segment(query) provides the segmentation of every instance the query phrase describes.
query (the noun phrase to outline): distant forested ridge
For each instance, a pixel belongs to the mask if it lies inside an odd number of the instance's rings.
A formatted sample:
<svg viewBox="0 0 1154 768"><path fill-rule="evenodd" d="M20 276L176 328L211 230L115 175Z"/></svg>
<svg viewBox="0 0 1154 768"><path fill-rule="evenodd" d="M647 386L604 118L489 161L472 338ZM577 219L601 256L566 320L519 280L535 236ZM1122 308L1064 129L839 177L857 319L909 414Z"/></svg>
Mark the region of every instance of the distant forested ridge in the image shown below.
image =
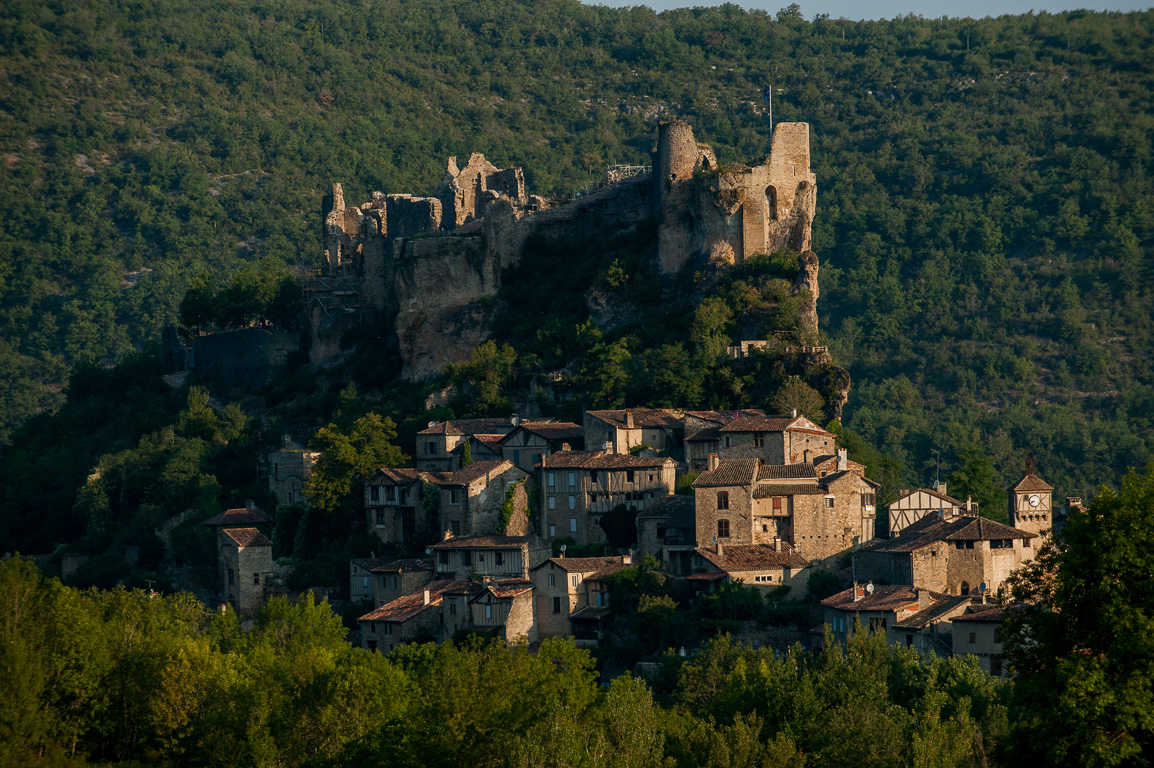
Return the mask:
<svg viewBox="0 0 1154 768"><path fill-rule="evenodd" d="M685 118L725 163L763 157L771 134L761 89L774 86L773 120L810 122L819 192L813 244L821 259L821 326L837 361L855 377L844 425L890 455L894 483L927 483L931 447L943 452L943 477L990 502L1031 451L1059 493L1086 490L1148 460L1154 450L1154 364L1151 360L1154 194L1151 41L1154 12L1037 14L981 20L807 21L794 5L775 15L728 6L664 12L585 6L572 1L388 2L229 4L205 0L122 2L16 0L0 17L0 434L9 436L32 412L59 404L61 388L76 362L112 363L156 342L162 326L175 320L186 286L225 285L254 264L312 265L318 259L321 191L338 179L351 200L365 200L372 190L426 192L440 182L446 156L481 151L500 165L519 165L533 193L568 193L594 184L608 163L646 163L659 119ZM57 485L65 497L95 462L77 460ZM156 426L153 412L124 417ZM36 438L26 431L12 438L19 447Z"/></svg>

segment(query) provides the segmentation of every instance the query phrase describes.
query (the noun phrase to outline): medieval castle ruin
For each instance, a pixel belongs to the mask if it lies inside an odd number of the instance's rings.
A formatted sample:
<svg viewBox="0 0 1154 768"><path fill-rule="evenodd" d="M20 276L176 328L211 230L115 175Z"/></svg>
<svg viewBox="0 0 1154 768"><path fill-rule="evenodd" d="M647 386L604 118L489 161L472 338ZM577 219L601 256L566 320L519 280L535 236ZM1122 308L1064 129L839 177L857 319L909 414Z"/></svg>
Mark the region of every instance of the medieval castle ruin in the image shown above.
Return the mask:
<svg viewBox="0 0 1154 768"><path fill-rule="evenodd" d="M816 335L817 257L809 250L816 199L816 179L810 168L808 123L783 123L775 127L770 155L761 165L720 168L710 146L697 143L687 122L661 123L652 168L608 181L596 192L559 206L527 192L521 168L499 169L478 153L462 168L450 157L443 182L428 197L374 192L371 201L349 206L338 183L324 202L322 269L305 284L311 361L318 364L339 356L341 332L370 317L393 329L405 377L416 380L436 375L446 363L466 360L473 348L490 337L503 270L518 263L529 236L550 239L613 235L656 223L659 273L670 278L690 264L732 265L756 254L786 249L801 254L795 291L809 294L804 329Z"/></svg>

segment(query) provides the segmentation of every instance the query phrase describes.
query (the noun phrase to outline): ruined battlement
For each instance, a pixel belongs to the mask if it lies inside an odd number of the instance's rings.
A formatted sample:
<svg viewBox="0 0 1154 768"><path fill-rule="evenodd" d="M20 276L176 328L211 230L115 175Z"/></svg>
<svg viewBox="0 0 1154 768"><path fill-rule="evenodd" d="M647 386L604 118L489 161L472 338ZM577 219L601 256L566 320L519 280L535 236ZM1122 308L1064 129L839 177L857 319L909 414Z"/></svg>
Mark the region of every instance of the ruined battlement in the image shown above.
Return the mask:
<svg viewBox="0 0 1154 768"><path fill-rule="evenodd" d="M526 238L607 237L657 224L657 266L662 275L673 277L690 262L724 267L760 253L788 250L802 254L795 291L809 293L807 335L816 336L817 256L809 252L816 201L816 179L810 168L808 123L782 123L775 128L768 157L758 165L720 168L712 147L697 142L690 125L682 121L660 123L652 166L612 170L598 191L561 204L528 193L521 168L499 168L476 152L463 167L449 157L442 182L427 196L373 193L371 200L358 206L347 205L341 184L334 184L323 205L323 276L308 283L312 362L321 364L340 352L339 336L347 325L372 315L392 330L407 379L422 379L437 374L445 363L466 359L474 346L490 337L502 271L519 263Z"/></svg>

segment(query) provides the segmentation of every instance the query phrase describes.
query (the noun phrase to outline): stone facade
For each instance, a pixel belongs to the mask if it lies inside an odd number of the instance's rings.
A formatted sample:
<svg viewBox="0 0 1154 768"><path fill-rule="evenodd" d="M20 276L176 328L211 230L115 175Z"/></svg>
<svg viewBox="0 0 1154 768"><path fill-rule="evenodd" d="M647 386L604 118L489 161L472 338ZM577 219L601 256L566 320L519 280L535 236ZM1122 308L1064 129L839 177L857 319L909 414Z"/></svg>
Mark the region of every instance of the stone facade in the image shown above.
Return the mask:
<svg viewBox="0 0 1154 768"><path fill-rule="evenodd" d="M581 425L570 422L542 421L523 421L500 441L502 456L531 474L544 457L561 450L565 447L578 450L584 448L584 430Z"/></svg>
<svg viewBox="0 0 1154 768"><path fill-rule="evenodd" d="M268 590L279 573L272 557L272 542L255 528L224 528L219 532L218 551L226 601L242 616L256 616L268 596Z"/></svg>
<svg viewBox="0 0 1154 768"><path fill-rule="evenodd" d="M977 595L984 583L987 594L994 595L1014 570L1035 556L1039 535L1006 526L984 518L961 515L952 517L932 515L910 525L895 539L873 541L854 554L854 567L857 578L887 584L907 584L945 594L962 595Z"/></svg>
<svg viewBox="0 0 1154 768"><path fill-rule="evenodd" d="M719 543L711 547L697 547L693 559L695 574L688 577L690 582L696 582L711 587L720 581L712 577L716 574L724 574L726 581L743 584L756 589L765 595L784 586L790 588L788 599L801 599L806 595L808 578L810 574L809 561L802 557L789 545L779 540L772 545L724 545Z"/></svg>
<svg viewBox="0 0 1154 768"><path fill-rule="evenodd" d="M534 536L469 536L455 537L449 534L444 540L429 547L433 556L436 578L468 579L474 574L482 574L497 578L518 578L527 579L531 568L548 558L551 553L551 547L548 542Z"/></svg>
<svg viewBox="0 0 1154 768"><path fill-rule="evenodd" d="M515 429L514 419L485 418L480 419L454 420L430 423L427 428L418 432L414 453L414 462L420 469L447 472L451 472L460 469L460 446L471 437L483 436L496 436L503 437ZM472 459L477 460L484 457L475 454Z"/></svg>
<svg viewBox="0 0 1154 768"><path fill-rule="evenodd" d="M998 677L1007 677L1007 672L1002 663L1001 625L1005 612L995 606L975 605L962 615L954 618L952 622L952 642L954 655L961 656L972 655L976 657L983 671Z"/></svg>
<svg viewBox="0 0 1154 768"><path fill-rule="evenodd" d="M308 503L302 489L311 474L320 453L303 450L285 449L268 454L270 466L268 480L270 489L276 497L278 506L287 506L299 503Z"/></svg>
<svg viewBox="0 0 1154 768"><path fill-rule="evenodd" d="M561 451L542 460L538 478L539 496L542 507L539 512L540 535L548 540L567 536L582 545L606 543L607 538L600 524L603 516L619 505L641 512L674 491L677 462L667 458L652 458L596 452Z"/></svg>
<svg viewBox="0 0 1154 768"><path fill-rule="evenodd" d="M680 412L670 409L637 408L621 410L593 410L585 412L583 422L586 444L592 450L601 450L615 454L628 454L636 446L647 445L657 452L680 448L680 438L684 431L684 424Z"/></svg>
<svg viewBox="0 0 1154 768"><path fill-rule="evenodd" d="M534 568L531 574L535 597L535 618L538 638L574 636L572 617L590 609L609 609L608 590L604 580L606 576L630 566L631 560L626 556L609 557L568 558L562 557L550 558ZM599 615L588 619L599 621L603 617Z"/></svg>
<svg viewBox="0 0 1154 768"><path fill-rule="evenodd" d="M431 582L433 574L432 557L402 559L374 564L370 568L372 591L370 596L375 607L380 607L402 597L413 594L423 589Z"/></svg>
<svg viewBox="0 0 1154 768"><path fill-rule="evenodd" d="M668 574L679 577L686 576L693 572L693 556L696 544L695 498L689 495L668 495L637 516L635 523L637 528L637 555L650 554L664 562Z"/></svg>
<svg viewBox="0 0 1154 768"><path fill-rule="evenodd" d="M1052 497L1053 487L1034 474L1031 468L1023 479L1010 489L1010 523L1013 527L1035 534L1046 535L1054 525Z"/></svg>
<svg viewBox="0 0 1154 768"><path fill-rule="evenodd" d="M514 496L514 513L517 528L526 529L528 500L522 484L530 475L511 462L503 460L477 461L465 468L438 479L440 490L440 531L449 531L455 536L498 534L500 525L500 511L506 500L509 489L515 484L522 483L521 491Z"/></svg>

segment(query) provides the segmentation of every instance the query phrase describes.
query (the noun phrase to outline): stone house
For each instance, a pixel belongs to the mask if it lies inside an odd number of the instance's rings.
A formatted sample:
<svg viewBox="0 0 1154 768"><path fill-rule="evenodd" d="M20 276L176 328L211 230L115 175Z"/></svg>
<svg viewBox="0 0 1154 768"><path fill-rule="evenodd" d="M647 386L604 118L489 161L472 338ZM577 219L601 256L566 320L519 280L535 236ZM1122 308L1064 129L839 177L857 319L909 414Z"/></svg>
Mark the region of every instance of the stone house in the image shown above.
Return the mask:
<svg viewBox="0 0 1154 768"><path fill-rule="evenodd" d="M511 419L486 418L482 419L454 420L432 423L425 429L418 432L414 457L414 462L420 470L450 472L460 468L460 454L456 450L468 437L476 435L506 435L515 427Z"/></svg>
<svg viewBox="0 0 1154 768"><path fill-rule="evenodd" d="M361 648L387 653L399 646L410 642L435 640L443 634L443 616L441 606L445 592L465 586L467 582L444 580L430 583L427 587L418 592L398 598L358 618L361 635Z"/></svg>
<svg viewBox="0 0 1154 768"><path fill-rule="evenodd" d="M469 455L472 461L483 461L500 460L504 458L501 442L504 438L505 434L477 434L465 436L450 453L455 466L463 466L466 446L468 446Z"/></svg>
<svg viewBox="0 0 1154 768"><path fill-rule="evenodd" d="M374 577L372 573L372 568L389 564L389 560L371 557L369 558L355 558L350 560L350 587L349 591L350 601L355 603L359 602L374 601ZM379 604L374 602L374 606Z"/></svg>
<svg viewBox="0 0 1154 768"><path fill-rule="evenodd" d="M427 489L436 493L437 484L447 477L447 473L423 471L409 468L382 468L366 481L364 487L364 503L367 529L384 543L403 547L410 546L419 538L421 529L439 529L440 501L423 504L423 496ZM429 519L427 506L435 509L436 519Z"/></svg>
<svg viewBox="0 0 1154 768"><path fill-rule="evenodd" d="M531 568L547 559L551 554L551 546L548 542L533 536L516 536L478 535L457 537L447 534L446 538L430 547L429 552L433 556L436 578L448 578L465 579L475 574L487 575L496 578L513 578L528 579Z"/></svg>
<svg viewBox="0 0 1154 768"><path fill-rule="evenodd" d="M1040 535L1046 535L1054 525L1052 498L1053 487L1034 474L1031 460L1026 476L1010 489L1010 500L1009 521L1012 526L1021 530Z"/></svg>
<svg viewBox="0 0 1154 768"><path fill-rule="evenodd" d="M996 593L1010 573L1035 556L1037 535L979 517L968 516L942 517L933 514L907 526L897 538L870 542L854 554L855 577L885 584L906 584L940 593L959 595L978 595L983 584L988 595Z"/></svg>
<svg viewBox="0 0 1154 768"><path fill-rule="evenodd" d="M630 510L643 511L674 491L677 464L672 458L646 457L598 452L563 451L543 458L539 469L540 509L539 513L540 535L548 539L568 536L581 545L606 543L607 537L601 523L603 516L621 504Z"/></svg>
<svg viewBox="0 0 1154 768"><path fill-rule="evenodd" d="M836 455L836 436L796 413L788 416L742 415L721 424L702 427L686 439L688 467L690 471L699 472L707 470L710 456L715 455L722 459L757 458L764 464L814 463L818 457L827 458Z"/></svg>
<svg viewBox="0 0 1154 768"><path fill-rule="evenodd" d="M746 417L763 417L767 415L760 409L743 409L739 410L687 410L682 412L685 439L688 439L702 430L721 427L739 418Z"/></svg>
<svg viewBox="0 0 1154 768"><path fill-rule="evenodd" d="M531 473L544 457L561 450L563 445L567 445L574 449L584 449L584 431L581 425L571 422L541 421L521 421L518 426L500 440L503 458L515 464L522 469Z"/></svg>
<svg viewBox="0 0 1154 768"><path fill-rule="evenodd" d="M821 602L825 624L830 626L835 640L843 643L853 636L855 618L864 631L888 633L888 629L928 609L948 597L910 586L869 585L855 584L850 588L825 599Z"/></svg>
<svg viewBox="0 0 1154 768"><path fill-rule="evenodd" d="M634 408L622 410L591 410L585 412L583 422L585 445L592 450L601 450L613 454L629 454L632 449L645 444L655 451L680 451L684 430L684 424L679 412L669 409Z"/></svg>
<svg viewBox="0 0 1154 768"><path fill-rule="evenodd" d="M710 587L721 581L740 582L747 586L755 587L764 595L783 586L790 587L790 598L798 598L805 594L809 573L809 561L802 557L788 544L779 540L775 545L724 545L719 542L715 547L697 547L693 560L695 573L687 578L692 582L697 582Z"/></svg>
<svg viewBox="0 0 1154 768"><path fill-rule="evenodd" d="M299 503L308 503L303 493L304 485L310 477L320 453L301 449L283 449L269 454L268 482L270 491L275 495L278 506L288 506Z"/></svg>
<svg viewBox="0 0 1154 768"><path fill-rule="evenodd" d="M245 507L229 509L203 522L205 526L219 529L239 527L255 527L272 525L276 520L268 515L251 501L246 501Z"/></svg>
<svg viewBox="0 0 1154 768"><path fill-rule="evenodd" d="M601 621L608 616L609 600L605 577L631 566L631 558L627 556L578 558L552 557L533 568L531 574L535 596L535 618L538 638L574 636L584 643L595 642L600 637Z"/></svg>
<svg viewBox="0 0 1154 768"><path fill-rule="evenodd" d="M496 579L487 577L480 581L455 582L455 586L445 592L442 606L443 622L443 636L437 639L450 640L460 630L469 630L512 643L523 641L536 642L537 638L533 609L533 583L525 579Z"/></svg>
<svg viewBox="0 0 1154 768"><path fill-rule="evenodd" d="M218 548L222 582L225 586L224 592L226 601L242 616L255 616L267 599L269 590L280 573L272 558L272 542L256 528L222 528L219 533Z"/></svg>
<svg viewBox="0 0 1154 768"><path fill-rule="evenodd" d="M432 557L400 559L379 563L370 568L373 606L379 607L387 604L401 597L413 594L423 589L433 580L433 562Z"/></svg>
<svg viewBox="0 0 1154 768"><path fill-rule="evenodd" d="M820 478L813 464L766 465L756 458L725 460L713 459L709 468L694 481L697 546L773 544L784 540L801 556L809 560L824 560L873 538L876 484L850 469L844 450L838 455L837 470Z"/></svg>
<svg viewBox="0 0 1154 768"><path fill-rule="evenodd" d="M894 537L900 534L906 527L932 513L944 512L948 516L967 514L976 515L978 511L976 502L962 502L947 495L947 485L941 482L936 489L901 490L897 498L887 506L889 537Z"/></svg>
<svg viewBox="0 0 1154 768"><path fill-rule="evenodd" d="M953 631L952 620L966 612L973 603L973 598L966 596L945 596L930 600L930 606L892 624L887 629L887 640L891 645L896 644L914 648L924 657L937 656L946 657L952 655L953 643ZM923 589L918 597L929 594Z"/></svg>
<svg viewBox="0 0 1154 768"><path fill-rule="evenodd" d="M649 554L664 562L668 573L674 577L688 576L693 570L692 558L696 545L695 501L693 496L680 494L665 496L636 517L638 555Z"/></svg>
<svg viewBox="0 0 1154 768"><path fill-rule="evenodd" d="M971 605L967 611L959 616L954 617L951 623L953 651L958 656L972 655L977 657L979 664L984 671L992 675L1005 678L1007 673L1002 664L1001 626L1005 611L997 606L991 605Z"/></svg>
<svg viewBox="0 0 1154 768"><path fill-rule="evenodd" d="M501 510L511 486L520 482L522 486L514 499L514 514L517 518L515 527L520 535L528 533L527 509L529 500L522 485L530 475L510 461L500 459L489 461L475 461L467 467L448 474L440 472L434 481L440 490L440 511L439 532L450 531L455 536L485 535L498 533L501 521Z"/></svg>

